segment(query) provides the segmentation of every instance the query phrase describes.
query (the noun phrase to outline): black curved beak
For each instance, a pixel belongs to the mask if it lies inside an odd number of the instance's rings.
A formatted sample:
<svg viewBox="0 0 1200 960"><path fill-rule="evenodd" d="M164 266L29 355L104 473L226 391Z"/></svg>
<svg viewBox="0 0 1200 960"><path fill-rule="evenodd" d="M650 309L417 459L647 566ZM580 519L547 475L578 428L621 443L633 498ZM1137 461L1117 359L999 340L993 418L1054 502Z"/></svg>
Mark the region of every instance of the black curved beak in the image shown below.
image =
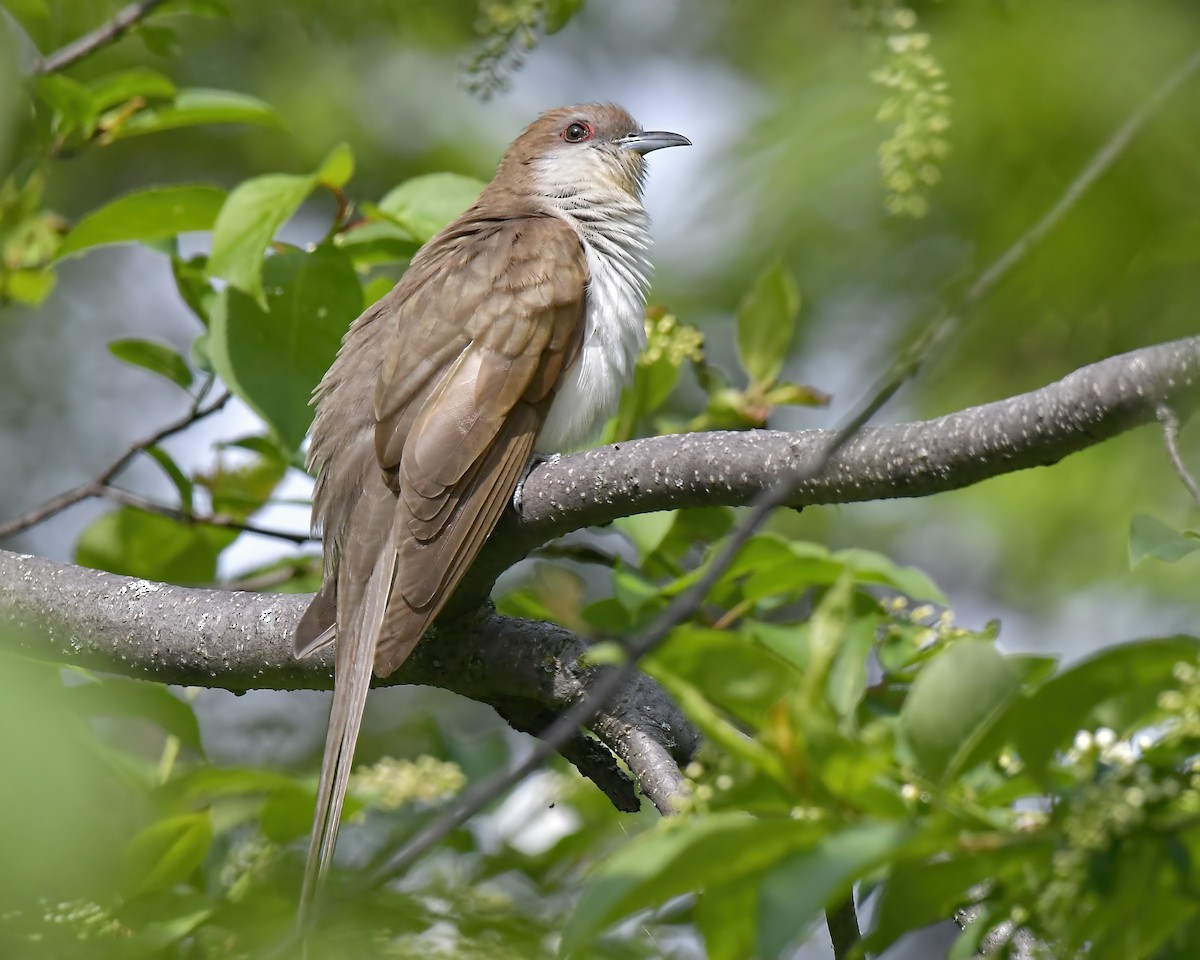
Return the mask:
<svg viewBox="0 0 1200 960"><path fill-rule="evenodd" d="M620 138L614 142L623 150L630 150L643 155L656 150L669 147L691 145L691 140L677 133L662 131L645 131Z"/></svg>

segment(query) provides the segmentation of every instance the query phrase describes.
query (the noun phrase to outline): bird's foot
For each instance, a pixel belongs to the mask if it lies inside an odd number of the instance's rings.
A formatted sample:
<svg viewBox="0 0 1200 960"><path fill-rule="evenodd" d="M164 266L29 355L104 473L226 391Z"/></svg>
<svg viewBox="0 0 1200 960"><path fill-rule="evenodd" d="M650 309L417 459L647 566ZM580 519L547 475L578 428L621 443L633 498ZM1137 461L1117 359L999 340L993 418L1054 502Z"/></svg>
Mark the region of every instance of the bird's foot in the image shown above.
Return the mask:
<svg viewBox="0 0 1200 960"><path fill-rule="evenodd" d="M535 453L530 458L524 469L513 493L512 504L519 515L522 511L522 502L524 487L529 476L536 468L545 464L555 464L563 458L561 454L544 455Z"/></svg>

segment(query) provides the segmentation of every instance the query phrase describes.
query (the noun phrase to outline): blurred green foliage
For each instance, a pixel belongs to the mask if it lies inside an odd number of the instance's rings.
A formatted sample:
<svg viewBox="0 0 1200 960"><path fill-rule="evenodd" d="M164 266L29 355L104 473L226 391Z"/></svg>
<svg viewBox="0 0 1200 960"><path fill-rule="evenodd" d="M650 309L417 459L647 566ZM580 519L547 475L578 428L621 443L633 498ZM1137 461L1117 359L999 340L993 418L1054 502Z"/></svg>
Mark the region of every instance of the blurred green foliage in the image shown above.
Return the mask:
<svg viewBox="0 0 1200 960"><path fill-rule="evenodd" d="M870 950L978 900L982 915L956 947L964 957L989 923L1012 918L1069 951L1089 944L1091 958L1193 957L1200 943L1196 894L1200 649L1190 636L1133 642L1056 671L1052 658L1003 655L995 631L957 628L934 579L891 556L905 528L979 520L996 532L988 600L1049 605L1068 589L1110 580L1170 597L1194 593L1196 537L1158 439L1148 431L1092 450L1050 470L997 480L878 521L843 510L781 516L750 542L698 612L645 663L706 736L685 809L669 822L618 817L592 787L559 768L551 784L574 824L539 854L462 830L400 883L363 892L360 874L474 779L507 763L511 748L498 736L467 746L430 717L401 760L376 757L351 786L360 851L341 866L311 957L661 956L670 937L702 938L710 958L780 957L857 883L882 894ZM187 472L159 445L146 450L179 497L171 506L126 505L91 524L77 543L78 562L137 577L214 584L219 559L300 460L310 394L353 316L388 290L418 246L473 200L498 148L469 125L452 136L418 127L445 99L420 81L438 59L457 58L480 88L496 91L537 41L573 52L637 47L624 22L573 0L337 0L248 5L171 0L118 42L49 77L31 74L36 60L113 15L108 0L0 0L0 179L0 300L34 310L48 298L65 263L99 246L136 242L159 252L196 324L187 356L157 341L125 336L109 345L117 359L163 377L199 407L222 382L262 418L262 431L223 443L212 468ZM674 268L647 317L649 344L606 440L677 430L812 424L828 398L822 362L849 359L852 390L1044 213L1122 121L1200 42L1200 12L1190 0L973 0L695 3L671 20L698 55L754 85L766 106L739 140L709 154L718 191L702 214L728 226L718 256ZM5 656L0 668L0 956L236 957L288 943L314 786L307 773L210 765L188 698L155 686ZM1038 386L1092 359L1195 331L1200 305L1200 82L1186 84L1045 242L981 305L905 396L912 413L941 411ZM736 511L713 508L629 517L615 525L629 551L585 571L542 564L499 607L608 639L634 634L694 581L737 519ZM286 558L245 574L240 585L311 591L318 575L311 560ZM324 225L312 245L289 245L277 233L302 207ZM209 252L185 255L179 234L212 230ZM406 74L384 70L397 49L427 56ZM595 660L624 656L610 639ZM381 118L381 95L404 108Z"/></svg>

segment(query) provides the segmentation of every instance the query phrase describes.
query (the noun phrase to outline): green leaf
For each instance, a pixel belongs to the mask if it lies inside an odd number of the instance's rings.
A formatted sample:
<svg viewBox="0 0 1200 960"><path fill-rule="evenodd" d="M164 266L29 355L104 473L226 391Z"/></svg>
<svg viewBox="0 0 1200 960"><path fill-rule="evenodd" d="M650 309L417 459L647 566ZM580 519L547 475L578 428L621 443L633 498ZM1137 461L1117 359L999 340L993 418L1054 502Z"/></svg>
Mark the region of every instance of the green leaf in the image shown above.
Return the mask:
<svg viewBox="0 0 1200 960"><path fill-rule="evenodd" d="M752 877L726 884L715 884L706 889L698 900L694 911L696 924L703 936L707 960L744 960L753 956L756 937L755 910L758 894L758 879Z"/></svg>
<svg viewBox="0 0 1200 960"><path fill-rule="evenodd" d="M969 755L975 743L987 733L1019 690L1020 676L990 642L966 639L954 644L931 659L919 672L900 714L900 729L924 773L933 780L944 780L954 775L959 763Z"/></svg>
<svg viewBox="0 0 1200 960"><path fill-rule="evenodd" d="M758 917L758 956L781 957L789 944L805 930L823 908L848 895L855 881L884 864L914 836L914 828L904 823L878 822L855 825L820 840L814 848L793 855L779 864L765 877L760 890Z"/></svg>
<svg viewBox="0 0 1200 960"><path fill-rule="evenodd" d="M414 177L391 190L379 203L378 209L389 218L409 232L417 242L424 243L474 203L485 184L474 178L452 173L443 172Z"/></svg>
<svg viewBox="0 0 1200 960"><path fill-rule="evenodd" d="M356 266L360 269L386 263L392 263L409 260L421 245L410 231L386 219L361 222L337 234L334 239L336 245L347 250L354 259ZM395 284L393 280L388 289Z"/></svg>
<svg viewBox="0 0 1200 960"><path fill-rule="evenodd" d="M786 382L779 382L766 392L763 399L766 404L771 407L791 405L819 407L828 406L832 399L830 395L810 386Z"/></svg>
<svg viewBox="0 0 1200 960"><path fill-rule="evenodd" d="M287 843L297 838L307 835L312 828L315 801L312 790L293 785L270 793L263 807L259 822L264 837L274 843Z"/></svg>
<svg viewBox="0 0 1200 960"><path fill-rule="evenodd" d="M1159 692L1175 686L1173 671L1177 662L1195 663L1200 650L1200 640L1193 637L1177 637L1142 641L1109 648L1075 665L1048 681L1029 698L1014 705L1010 711L1013 738L1022 760L1035 776L1043 772L1055 751L1068 746L1076 731L1106 726L1120 733L1151 719Z"/></svg>
<svg viewBox="0 0 1200 960"><path fill-rule="evenodd" d="M76 547L75 560L81 565L129 576L184 585L207 584L215 580L218 554L236 538L237 531L184 524L167 517L131 508L122 508L103 515L85 529Z"/></svg>
<svg viewBox="0 0 1200 960"><path fill-rule="evenodd" d="M543 24L546 34L551 35L558 32L565 27L576 14L582 9L584 0L547 0L543 8Z"/></svg>
<svg viewBox="0 0 1200 960"><path fill-rule="evenodd" d="M1150 516L1138 513L1131 520L1129 551L1129 562L1132 569L1148 557L1173 563L1200 549L1200 534L1190 531L1179 532Z"/></svg>
<svg viewBox="0 0 1200 960"><path fill-rule="evenodd" d="M181 50L178 32L171 27L143 21L134 28L150 52L162 58L173 59L178 57Z"/></svg>
<svg viewBox="0 0 1200 960"><path fill-rule="evenodd" d="M927 575L913 567L900 566L881 554L864 549L852 548L833 553L832 559L853 569L857 582L874 583L893 587L912 600L927 600L946 606L950 602Z"/></svg>
<svg viewBox="0 0 1200 960"><path fill-rule="evenodd" d="M881 897L874 927L868 940L869 949L880 953L906 932L947 919L959 908L978 898L971 893L981 882L990 881L995 885L1002 885L1010 878L1019 883L1020 878L1048 868L1054 846L1046 841L1016 838L995 850L974 851L968 855L953 855L945 859L902 861L892 867Z"/></svg>
<svg viewBox="0 0 1200 960"><path fill-rule="evenodd" d="M860 615L848 625L828 674L826 685L826 697L846 732L850 732L856 727L855 716L865 693L868 658L875 642L882 615Z"/></svg>
<svg viewBox="0 0 1200 960"><path fill-rule="evenodd" d="M233 767L201 766L186 770L162 786L158 793L167 806L176 809L205 805L228 798L242 798L296 789L297 785L293 779L275 771ZM314 797L309 789L308 798L310 823Z"/></svg>
<svg viewBox="0 0 1200 960"><path fill-rule="evenodd" d="M212 843L213 836L210 815L206 812L174 816L153 824L137 836L129 846L126 865L129 886L136 895L165 890L186 880L203 862Z"/></svg>
<svg viewBox="0 0 1200 960"><path fill-rule="evenodd" d="M206 275L207 256L197 255L185 261L177 256L171 259L172 272L179 295L206 328L210 323L211 312L217 293Z"/></svg>
<svg viewBox="0 0 1200 960"><path fill-rule="evenodd" d="M243 521L263 506L282 479L289 463L278 456L278 450L266 445L270 453L247 465L229 469L220 464L210 474L197 476L197 481L209 490L214 512Z"/></svg>
<svg viewBox="0 0 1200 960"><path fill-rule="evenodd" d="M194 505L194 484L182 471L171 456L161 446L153 445L145 448L145 453L157 462L175 486L180 498L181 509L186 513L192 514Z"/></svg>
<svg viewBox="0 0 1200 960"><path fill-rule="evenodd" d="M84 717L105 716L147 718L192 750L202 751L200 732L195 713L190 705L177 697L165 686L147 681L118 677L106 677L102 680L68 687L65 691L65 701Z"/></svg>
<svg viewBox="0 0 1200 960"><path fill-rule="evenodd" d="M67 235L58 251L58 258L67 257L96 246L139 241L145 242L169 239L187 231L210 230L215 223L226 197L225 191L210 185L191 184L152 188L127 194L84 217Z"/></svg>
<svg viewBox="0 0 1200 960"><path fill-rule="evenodd" d="M355 168L355 162L352 149L348 144L342 143L333 148L322 164L316 175L319 183L331 189L341 189L351 178Z"/></svg>
<svg viewBox="0 0 1200 960"><path fill-rule="evenodd" d="M133 933L121 944L120 957L124 960L134 960L139 957L150 958L162 957L167 949L189 935L214 913L213 900L210 896L176 890L165 890L135 898L123 905L120 914L121 923Z"/></svg>
<svg viewBox="0 0 1200 960"><path fill-rule="evenodd" d="M790 348L800 307L800 296L795 281L783 263L778 261L761 274L743 300L737 312L737 345L740 362L754 384L769 386L777 380Z"/></svg>
<svg viewBox="0 0 1200 960"><path fill-rule="evenodd" d="M124 362L144 368L169 380L186 390L190 387L193 381L193 375L186 362L172 347L152 341L137 339L123 339L109 342L108 349L113 355Z"/></svg>
<svg viewBox="0 0 1200 960"><path fill-rule="evenodd" d="M780 784L788 784L789 780L786 770L778 755L756 739L748 736L722 714L697 686L673 671L660 660L650 658L645 664L647 672L662 684L705 738L732 756L740 759Z"/></svg>
<svg viewBox="0 0 1200 960"><path fill-rule="evenodd" d="M244 181L229 195L216 219L207 270L208 277L225 279L234 287L252 297L262 309L267 309L267 302L263 287L264 254L276 233L296 212L315 187L318 179L312 175L269 174Z"/></svg>
<svg viewBox="0 0 1200 960"><path fill-rule="evenodd" d="M282 120L270 105L253 97L228 91L201 89L186 89L179 92L172 104L140 111L111 133L113 140L191 126L214 124L246 124L283 128Z"/></svg>
<svg viewBox="0 0 1200 960"><path fill-rule="evenodd" d="M639 555L643 561L657 550L670 531L679 514L679 510L668 510L641 514L629 517L618 518L613 525L628 537L637 549Z"/></svg>
<svg viewBox="0 0 1200 960"><path fill-rule="evenodd" d="M6 274L0 272L4 295L15 302L35 307L40 306L53 290L56 284L56 274L50 269L18 269Z"/></svg>
<svg viewBox="0 0 1200 960"><path fill-rule="evenodd" d="M90 135L95 128L98 112L92 91L82 83L61 74L53 74L35 78L34 88L38 96L53 112L52 126L56 134L63 136L76 130L85 138Z"/></svg>
<svg viewBox="0 0 1200 960"><path fill-rule="evenodd" d="M21 903L31 903L40 896L65 897L96 896L112 889L113 867L137 823L139 802L145 797L134 778L120 776L101 754L102 747L87 723L68 707L60 666L36 662L9 650L12 639L21 644L13 624L7 620L0 628L0 767L4 772L4 784L0 789L0 848L4 867L0 872L0 900L6 911ZM25 956L25 950L14 944L7 915L1 937L4 957ZM39 628L30 623L30 637Z"/></svg>
<svg viewBox="0 0 1200 960"><path fill-rule="evenodd" d="M335 357L342 336L362 308L360 286L347 253L324 245L311 253L290 250L265 261L266 311L240 291L227 287L216 301L208 347L213 366L232 391L260 415L290 452L298 449L312 420L311 392Z"/></svg>
<svg viewBox="0 0 1200 960"><path fill-rule="evenodd" d="M635 837L600 866L585 888L563 932L563 951L577 950L615 920L687 892L718 884L727 884L744 875L767 868L796 849L811 844L819 828L815 824L785 819L759 819L742 812L723 812L685 821L663 823L661 828Z"/></svg>
<svg viewBox="0 0 1200 960"><path fill-rule="evenodd" d="M91 81L88 85L91 91L94 105L98 111L103 111L124 103L134 97L172 99L176 97L177 90L174 84L160 72L146 67L138 67L104 75Z"/></svg>
<svg viewBox="0 0 1200 960"><path fill-rule="evenodd" d="M705 695L707 699L757 727L764 721L766 713L797 681L797 673L781 662L779 658L741 633L684 625L672 632L671 636L652 656L645 668L652 674L666 669L676 676L685 677Z"/></svg>

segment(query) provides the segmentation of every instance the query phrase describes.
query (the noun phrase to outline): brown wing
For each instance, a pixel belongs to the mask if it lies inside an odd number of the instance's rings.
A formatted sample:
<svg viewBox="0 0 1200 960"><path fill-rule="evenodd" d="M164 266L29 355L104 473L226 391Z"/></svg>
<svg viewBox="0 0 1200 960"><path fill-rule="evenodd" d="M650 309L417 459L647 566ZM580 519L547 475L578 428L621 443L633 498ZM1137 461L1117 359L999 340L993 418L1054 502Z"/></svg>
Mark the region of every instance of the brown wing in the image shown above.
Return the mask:
<svg viewBox="0 0 1200 960"><path fill-rule="evenodd" d="M450 248L443 256L434 251L428 263L445 282L421 284L407 300L383 364L376 396L375 452L397 496L391 539L399 560L376 651L375 671L385 676L401 664L448 598L499 519L516 486L548 410L560 372L574 359L582 339L587 266L580 239L571 227L557 218L535 216L484 222L473 235L447 238Z"/></svg>

